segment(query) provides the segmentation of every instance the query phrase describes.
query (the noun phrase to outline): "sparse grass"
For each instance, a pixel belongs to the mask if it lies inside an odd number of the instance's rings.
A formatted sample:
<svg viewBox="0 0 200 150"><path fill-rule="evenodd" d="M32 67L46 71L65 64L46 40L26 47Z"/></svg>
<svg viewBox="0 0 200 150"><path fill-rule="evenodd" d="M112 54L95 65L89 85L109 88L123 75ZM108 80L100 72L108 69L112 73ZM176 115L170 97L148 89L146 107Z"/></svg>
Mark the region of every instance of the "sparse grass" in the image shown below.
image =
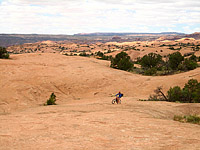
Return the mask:
<svg viewBox="0 0 200 150"><path fill-rule="evenodd" d="M173 119L173 120L178 121L184 123L191 123L200 125L200 117L196 115L192 115L184 116L175 115Z"/></svg>

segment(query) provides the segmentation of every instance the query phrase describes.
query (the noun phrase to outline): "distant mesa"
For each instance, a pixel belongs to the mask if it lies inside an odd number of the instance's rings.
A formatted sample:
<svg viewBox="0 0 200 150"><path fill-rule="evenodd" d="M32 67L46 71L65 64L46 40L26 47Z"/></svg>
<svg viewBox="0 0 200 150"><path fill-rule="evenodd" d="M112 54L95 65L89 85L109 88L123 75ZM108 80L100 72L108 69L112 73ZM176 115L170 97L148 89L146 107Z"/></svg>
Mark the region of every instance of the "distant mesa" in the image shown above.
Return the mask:
<svg viewBox="0 0 200 150"><path fill-rule="evenodd" d="M95 33L83 33L73 34L76 36L125 36L132 35L130 36L139 35L184 35L184 33L173 32L169 32L153 33L140 33L124 32L125 33L121 32L123 33L107 32L97 32Z"/></svg>
<svg viewBox="0 0 200 150"><path fill-rule="evenodd" d="M196 33L186 35L186 37L190 38L199 39L200 39L200 32L194 32Z"/></svg>
<svg viewBox="0 0 200 150"><path fill-rule="evenodd" d="M112 40L121 40L122 38L118 36L114 36L113 38L112 36Z"/></svg>
<svg viewBox="0 0 200 150"><path fill-rule="evenodd" d="M167 35L159 37L156 41L160 41L171 40L169 41L177 40L181 40L184 41L182 40L186 41L189 40L187 41L192 40L199 40L200 38L200 32L196 32L192 34L187 34L173 35Z"/></svg>

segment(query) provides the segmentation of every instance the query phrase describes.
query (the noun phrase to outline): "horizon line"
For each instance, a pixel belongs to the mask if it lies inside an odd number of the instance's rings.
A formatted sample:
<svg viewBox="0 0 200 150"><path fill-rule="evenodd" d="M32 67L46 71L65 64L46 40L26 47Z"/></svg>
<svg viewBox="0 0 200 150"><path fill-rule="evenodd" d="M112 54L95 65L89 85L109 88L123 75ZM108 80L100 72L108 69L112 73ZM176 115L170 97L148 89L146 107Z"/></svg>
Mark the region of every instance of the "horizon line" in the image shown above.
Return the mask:
<svg viewBox="0 0 200 150"><path fill-rule="evenodd" d="M190 33L186 33L173 31L171 32L82 32L71 34L61 34L57 33L59 34L53 33L0 33L0 35L18 35L16 34L21 35L73 35L84 34L82 35L87 34L105 34L109 33L114 34L161 34L166 33L164 34L170 33L185 34L192 34L197 32Z"/></svg>

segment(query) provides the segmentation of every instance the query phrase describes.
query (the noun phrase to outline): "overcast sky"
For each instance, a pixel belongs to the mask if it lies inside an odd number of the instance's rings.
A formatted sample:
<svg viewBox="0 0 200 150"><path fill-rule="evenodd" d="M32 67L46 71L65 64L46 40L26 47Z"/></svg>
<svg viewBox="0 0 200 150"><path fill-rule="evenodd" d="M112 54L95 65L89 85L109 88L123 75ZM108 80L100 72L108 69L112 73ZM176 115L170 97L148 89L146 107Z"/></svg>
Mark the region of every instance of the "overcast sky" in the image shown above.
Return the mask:
<svg viewBox="0 0 200 150"><path fill-rule="evenodd" d="M19 33L28 34L32 33L43 34L71 34L80 33L103 32L170 32L172 31L186 33L200 32L200 0L118 0L47 0L0 0L0 33Z"/></svg>

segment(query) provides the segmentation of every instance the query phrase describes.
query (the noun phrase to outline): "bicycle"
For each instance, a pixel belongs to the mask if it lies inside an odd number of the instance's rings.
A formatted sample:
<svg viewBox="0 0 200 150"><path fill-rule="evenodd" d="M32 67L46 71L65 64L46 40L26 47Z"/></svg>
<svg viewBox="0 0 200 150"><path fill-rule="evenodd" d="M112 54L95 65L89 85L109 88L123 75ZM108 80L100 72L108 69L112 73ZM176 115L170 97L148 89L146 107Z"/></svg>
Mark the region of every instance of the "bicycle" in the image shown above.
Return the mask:
<svg viewBox="0 0 200 150"><path fill-rule="evenodd" d="M116 98L112 100L112 104L118 103L117 102L117 98ZM120 98L118 104L121 104L121 100Z"/></svg>

